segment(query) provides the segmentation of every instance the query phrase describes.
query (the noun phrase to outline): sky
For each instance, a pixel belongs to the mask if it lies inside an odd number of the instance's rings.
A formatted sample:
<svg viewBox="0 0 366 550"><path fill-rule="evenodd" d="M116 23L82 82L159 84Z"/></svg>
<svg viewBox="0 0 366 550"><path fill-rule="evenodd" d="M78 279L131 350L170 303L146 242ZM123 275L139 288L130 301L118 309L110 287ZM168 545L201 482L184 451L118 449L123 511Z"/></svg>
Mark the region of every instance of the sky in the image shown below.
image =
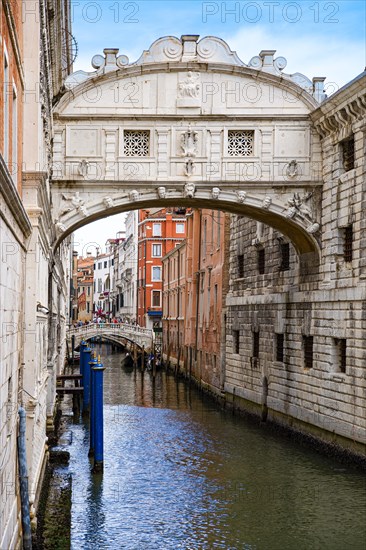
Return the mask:
<svg viewBox="0 0 366 550"><path fill-rule="evenodd" d="M201 37L213 35L224 39L245 64L263 49L277 50L276 56L287 58L287 65L283 72L290 74L300 72L311 78L315 76L327 77L326 90L329 95L361 73L366 67L366 3L362 0L313 1L301 0L294 2L285 0L267 1L207 1L193 0L189 1L173 0L157 1L153 0L137 1L105 0L94 1L84 0L72 0L72 31L78 45L78 54L74 64L74 70L93 71L90 62L94 54L102 54L104 48L117 48L133 62L159 37L170 35L179 37L183 34L197 34ZM88 242L97 242L102 249L107 238L113 238L123 227L124 213L89 225L75 233L75 244L80 253Z"/></svg>

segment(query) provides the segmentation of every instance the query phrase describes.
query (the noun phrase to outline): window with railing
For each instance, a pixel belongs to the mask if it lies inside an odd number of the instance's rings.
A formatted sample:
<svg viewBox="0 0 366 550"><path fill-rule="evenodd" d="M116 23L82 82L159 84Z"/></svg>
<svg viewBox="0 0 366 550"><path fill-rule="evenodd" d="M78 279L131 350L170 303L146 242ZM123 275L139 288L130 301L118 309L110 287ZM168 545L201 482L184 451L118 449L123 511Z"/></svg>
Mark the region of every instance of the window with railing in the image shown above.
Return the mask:
<svg viewBox="0 0 366 550"><path fill-rule="evenodd" d="M303 343L304 363L304 367L308 369L314 368L313 367L313 336L303 336Z"/></svg>
<svg viewBox="0 0 366 550"><path fill-rule="evenodd" d="M285 361L284 360L284 334L276 334L276 345L275 349L276 355L276 361L281 362Z"/></svg>
<svg viewBox="0 0 366 550"><path fill-rule="evenodd" d="M347 262L351 262L353 258L353 227L354 226L350 225L344 228L344 260Z"/></svg>
<svg viewBox="0 0 366 550"><path fill-rule="evenodd" d="M354 136L352 135L340 143L341 147L341 150L343 167L346 172L352 170L354 167Z"/></svg>

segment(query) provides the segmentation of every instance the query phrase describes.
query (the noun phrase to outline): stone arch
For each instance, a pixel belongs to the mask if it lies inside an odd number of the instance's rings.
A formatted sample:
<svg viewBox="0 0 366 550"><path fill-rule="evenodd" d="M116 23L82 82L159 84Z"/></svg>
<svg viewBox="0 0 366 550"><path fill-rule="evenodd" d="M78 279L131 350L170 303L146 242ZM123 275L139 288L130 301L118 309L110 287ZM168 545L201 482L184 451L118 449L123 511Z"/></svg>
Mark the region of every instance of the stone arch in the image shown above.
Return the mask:
<svg viewBox="0 0 366 550"><path fill-rule="evenodd" d="M283 72L287 62L283 57L274 58L275 51L265 49L246 64L220 38L185 35L179 39L175 37L160 38L133 63L115 49L104 49L104 55L93 56L94 73L80 71L70 76L65 83L66 91L54 108L54 136L52 190L53 214L56 229L55 248L72 231L90 222L117 213L140 208L181 206L185 207L218 209L254 219L275 228L290 239L300 256L320 256L320 197L322 185L319 138L314 129L309 115L323 97L322 78L309 79L300 73L289 75ZM228 147L236 131L246 133L250 144L249 150L239 154ZM135 132L145 135L146 147L132 153L126 148L126 135Z"/></svg>

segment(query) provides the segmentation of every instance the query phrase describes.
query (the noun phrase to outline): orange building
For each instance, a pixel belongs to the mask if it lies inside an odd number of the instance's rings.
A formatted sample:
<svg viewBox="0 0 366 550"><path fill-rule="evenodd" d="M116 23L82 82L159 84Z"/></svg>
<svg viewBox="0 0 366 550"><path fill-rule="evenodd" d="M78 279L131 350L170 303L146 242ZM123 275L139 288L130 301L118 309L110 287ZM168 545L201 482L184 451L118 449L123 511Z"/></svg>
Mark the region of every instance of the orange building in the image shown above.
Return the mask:
<svg viewBox="0 0 366 550"><path fill-rule="evenodd" d="M90 254L85 258L80 257L77 260L76 270L73 274L74 288L76 289L77 303L77 312L76 317L72 320L91 321L93 316L93 293L94 271L94 264L95 258Z"/></svg>
<svg viewBox="0 0 366 550"><path fill-rule="evenodd" d="M138 277L137 300L137 323L141 326L149 328L157 328L162 326L162 305L163 273L162 258L185 239L186 233L186 218L185 211L179 210L162 209L157 211L145 210L139 210L138 233Z"/></svg>
<svg viewBox="0 0 366 550"><path fill-rule="evenodd" d="M193 377L201 385L207 386L216 393L220 393L223 385L225 362L225 301L228 288L229 272L228 273L230 216L219 211L209 210L194 210L187 218L187 236L185 245L167 255L164 259L165 270L164 281L164 308L163 359L171 364L179 365L180 370L184 369L185 374Z"/></svg>
<svg viewBox="0 0 366 550"><path fill-rule="evenodd" d="M24 75L22 65L23 35L22 30L22 3L13 0L4 3L4 7L0 9L1 34L0 49L1 62L0 67L0 80L1 84L0 91L1 104L0 115L0 149L2 158L21 197L22 189L22 143L23 105L22 96L24 89Z"/></svg>

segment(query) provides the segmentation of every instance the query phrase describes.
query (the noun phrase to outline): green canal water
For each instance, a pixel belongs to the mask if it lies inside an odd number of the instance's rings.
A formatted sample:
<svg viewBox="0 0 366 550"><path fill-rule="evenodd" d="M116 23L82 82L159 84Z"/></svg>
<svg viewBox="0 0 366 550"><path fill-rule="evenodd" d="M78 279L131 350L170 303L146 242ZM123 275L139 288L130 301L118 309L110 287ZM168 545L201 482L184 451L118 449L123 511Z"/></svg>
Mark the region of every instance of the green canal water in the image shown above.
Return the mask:
<svg viewBox="0 0 366 550"><path fill-rule="evenodd" d="M177 381L170 375L159 372L154 384L150 373L127 371L121 367L122 355L103 345L101 352L105 370L105 433L105 474L96 476L90 473L88 425L84 423L73 424L70 466L73 486L71 549L186 550L236 549L245 550L366 550L366 478L363 473L305 448L221 409L183 381Z"/></svg>

